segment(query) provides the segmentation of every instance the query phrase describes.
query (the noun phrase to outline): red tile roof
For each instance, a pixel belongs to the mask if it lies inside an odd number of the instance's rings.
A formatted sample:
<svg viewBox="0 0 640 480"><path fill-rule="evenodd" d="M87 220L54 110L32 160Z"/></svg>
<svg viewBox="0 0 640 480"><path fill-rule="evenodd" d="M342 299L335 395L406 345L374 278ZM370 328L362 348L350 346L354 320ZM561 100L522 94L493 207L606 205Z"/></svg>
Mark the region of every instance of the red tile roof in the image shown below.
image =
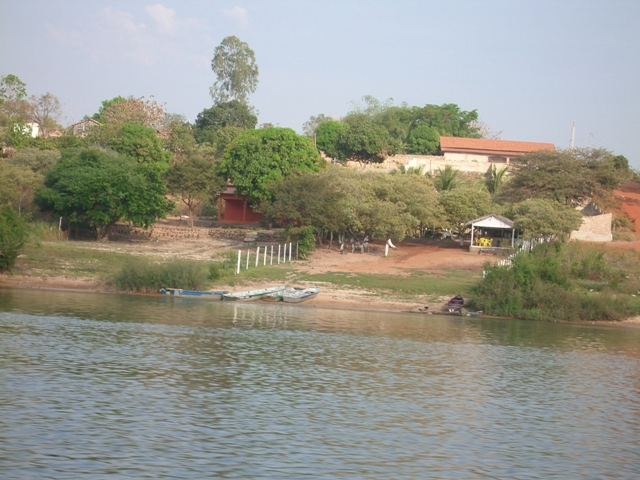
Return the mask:
<svg viewBox="0 0 640 480"><path fill-rule="evenodd" d="M509 154L514 155L541 150L546 150L555 151L555 146L551 143L527 142L518 141L498 140L478 139L474 138L446 137L442 136L440 139L440 148L442 152L476 153L483 154Z"/></svg>

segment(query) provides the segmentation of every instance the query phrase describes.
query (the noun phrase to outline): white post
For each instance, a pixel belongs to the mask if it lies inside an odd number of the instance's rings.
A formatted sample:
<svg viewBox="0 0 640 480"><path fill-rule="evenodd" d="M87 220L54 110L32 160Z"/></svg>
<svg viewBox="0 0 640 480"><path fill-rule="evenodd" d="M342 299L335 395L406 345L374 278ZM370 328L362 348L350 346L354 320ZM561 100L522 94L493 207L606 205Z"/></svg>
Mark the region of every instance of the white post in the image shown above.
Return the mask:
<svg viewBox="0 0 640 480"><path fill-rule="evenodd" d="M389 245L387 244L385 244L385 257L388 257Z"/></svg>
<svg viewBox="0 0 640 480"><path fill-rule="evenodd" d="M278 259L277 263L279 266L280 262L280 256L281 246L279 243L278 248Z"/></svg>
<svg viewBox="0 0 640 480"><path fill-rule="evenodd" d="M292 256L292 242L290 242L289 247L289 262L291 262Z"/></svg>
<svg viewBox="0 0 640 480"><path fill-rule="evenodd" d="M256 258L255 267L257 267L259 263L259 254L260 248L258 245L256 252Z"/></svg>
<svg viewBox="0 0 640 480"><path fill-rule="evenodd" d="M270 265L273 265L273 254L274 250L273 245L271 245L270 260Z"/></svg>
<svg viewBox="0 0 640 480"><path fill-rule="evenodd" d="M240 273L241 259L241 250L239 250L238 253L238 260L237 265L236 274L239 274Z"/></svg>
<svg viewBox="0 0 640 480"><path fill-rule="evenodd" d="M250 268L249 267L250 253L250 252L249 248L247 252L246 269Z"/></svg>
<svg viewBox="0 0 640 480"><path fill-rule="evenodd" d="M474 226L472 223L471 236L471 247L473 247L474 243Z"/></svg>
<svg viewBox="0 0 640 480"><path fill-rule="evenodd" d="M267 246L265 246L264 253L263 267L264 266L266 266L267 250Z"/></svg>
<svg viewBox="0 0 640 480"><path fill-rule="evenodd" d="M287 249L287 245L285 242L283 249L283 263L286 263Z"/></svg>
<svg viewBox="0 0 640 480"><path fill-rule="evenodd" d="M512 234L511 247L514 248L515 248L515 229L512 229Z"/></svg>

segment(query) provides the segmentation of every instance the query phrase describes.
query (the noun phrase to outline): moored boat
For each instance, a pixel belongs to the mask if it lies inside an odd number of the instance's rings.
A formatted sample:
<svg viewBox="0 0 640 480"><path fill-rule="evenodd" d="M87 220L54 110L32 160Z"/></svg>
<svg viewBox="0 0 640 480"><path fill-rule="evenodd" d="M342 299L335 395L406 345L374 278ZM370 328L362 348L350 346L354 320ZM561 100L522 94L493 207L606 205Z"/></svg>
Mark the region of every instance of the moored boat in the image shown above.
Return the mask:
<svg viewBox="0 0 640 480"><path fill-rule="evenodd" d="M299 303L313 298L317 296L320 291L320 288L312 287L314 288L297 289L289 290L285 290L282 295L282 301L289 303Z"/></svg>
<svg viewBox="0 0 640 480"><path fill-rule="evenodd" d="M223 300L236 301L251 301L260 299L269 294L280 292L285 290L286 286L275 286L273 287L268 287L260 289L249 290L237 292L227 293L223 295Z"/></svg>
<svg viewBox="0 0 640 480"><path fill-rule="evenodd" d="M228 291L196 291L172 288L164 288L160 290L161 294L170 296L186 298L194 298L212 300L218 301L222 300L223 296Z"/></svg>
<svg viewBox="0 0 640 480"><path fill-rule="evenodd" d="M463 309L459 309L461 310L459 312L461 316L472 317L479 317L482 315L483 311L471 311Z"/></svg>
<svg viewBox="0 0 640 480"><path fill-rule="evenodd" d="M464 305L464 300L462 296L460 295L456 295L447 302L446 309L450 312L456 312L461 310Z"/></svg>

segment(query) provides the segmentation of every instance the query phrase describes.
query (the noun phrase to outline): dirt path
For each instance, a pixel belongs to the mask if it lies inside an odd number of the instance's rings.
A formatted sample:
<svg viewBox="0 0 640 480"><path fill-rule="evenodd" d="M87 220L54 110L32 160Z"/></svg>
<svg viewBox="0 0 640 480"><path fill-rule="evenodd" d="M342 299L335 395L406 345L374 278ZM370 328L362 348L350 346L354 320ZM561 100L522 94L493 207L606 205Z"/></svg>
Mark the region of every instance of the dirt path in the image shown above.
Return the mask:
<svg viewBox="0 0 640 480"><path fill-rule="evenodd" d="M628 182L615 191L614 189L614 196L619 200L624 211L635 224L636 229L640 229L640 183L634 182ZM639 241L629 242L612 242L608 244L609 246L630 249L640 250L640 239Z"/></svg>

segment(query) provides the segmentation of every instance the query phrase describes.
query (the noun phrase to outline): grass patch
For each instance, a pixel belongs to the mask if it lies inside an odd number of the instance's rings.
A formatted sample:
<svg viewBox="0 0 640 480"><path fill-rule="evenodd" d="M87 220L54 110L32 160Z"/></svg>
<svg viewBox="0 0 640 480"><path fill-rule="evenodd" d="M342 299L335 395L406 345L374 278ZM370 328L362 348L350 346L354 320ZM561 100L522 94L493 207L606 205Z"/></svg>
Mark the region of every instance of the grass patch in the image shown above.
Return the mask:
<svg viewBox="0 0 640 480"><path fill-rule="evenodd" d="M640 240L640 237L639 237L635 234L631 232L615 232L615 231L612 233L613 237L613 241L621 241L634 242Z"/></svg>
<svg viewBox="0 0 640 480"><path fill-rule="evenodd" d="M113 278L110 283L120 290L140 292L156 292L162 288L182 288L190 290L201 290L211 275L206 263L187 260L174 260L162 263L157 263L147 258L135 258L128 261Z"/></svg>
<svg viewBox="0 0 640 480"><path fill-rule="evenodd" d="M349 274L345 273L299 274L296 279L300 281L325 282L344 288L363 289L380 292L382 291L403 297L412 297L418 295L448 295L454 292L463 294L468 293L481 277L480 272L464 270L450 270L442 275L431 275L427 273L416 273L410 276L387 275L377 274Z"/></svg>

